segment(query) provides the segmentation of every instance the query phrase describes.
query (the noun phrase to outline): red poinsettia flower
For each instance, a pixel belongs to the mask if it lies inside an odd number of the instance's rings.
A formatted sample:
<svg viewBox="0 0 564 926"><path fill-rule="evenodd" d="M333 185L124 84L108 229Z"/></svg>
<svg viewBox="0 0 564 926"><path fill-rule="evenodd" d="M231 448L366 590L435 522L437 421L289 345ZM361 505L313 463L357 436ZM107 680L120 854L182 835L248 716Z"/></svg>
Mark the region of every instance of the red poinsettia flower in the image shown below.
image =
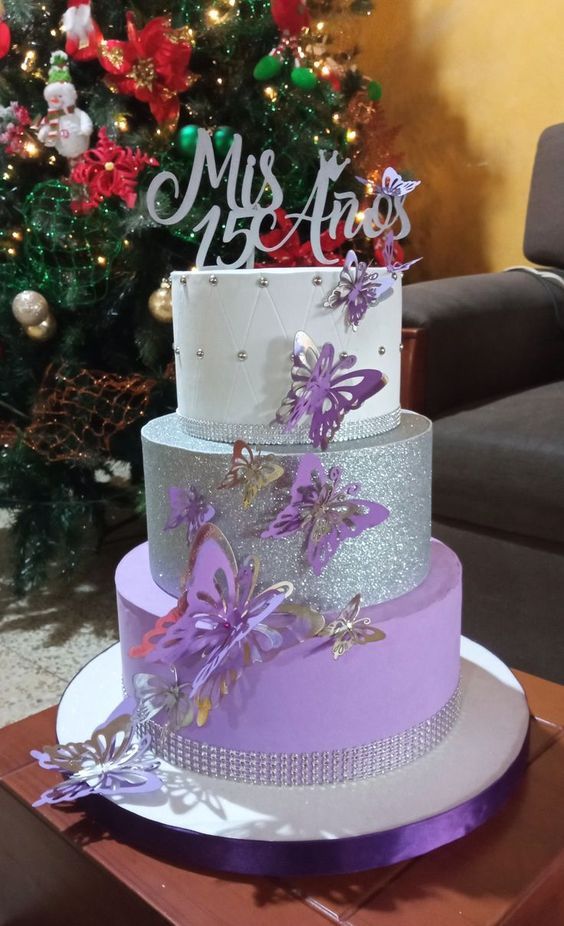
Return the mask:
<svg viewBox="0 0 564 926"><path fill-rule="evenodd" d="M109 75L108 84L119 93L132 96L148 104L154 117L159 124L166 123L174 125L178 119L179 109L178 94L186 90L190 85L192 78L188 71L192 49L188 28L173 29L168 18L160 17L153 19L141 31L136 28L132 12L127 13L127 41L110 40L102 42L99 49L100 62Z"/></svg>
<svg viewBox="0 0 564 926"><path fill-rule="evenodd" d="M266 248L274 248L286 239L284 244L269 254L272 264L261 264L265 266L315 266L320 265L313 253L311 244L309 240L302 242L296 229L290 234L293 223L283 208L276 209L277 225L272 231L262 235L261 242ZM331 237L328 230L322 233L320 237L321 248L327 257L335 257L335 250L345 243L344 222L340 222L337 227L335 237Z"/></svg>
<svg viewBox="0 0 564 926"><path fill-rule="evenodd" d="M103 200L116 196L123 200L128 208L133 208L137 198L138 174L147 166L158 166L158 161L139 150L119 146L112 140L108 138L106 130L102 128L99 133L97 146L85 152L71 172L71 182L82 185L85 197L72 202L72 207L75 212L86 213L97 207Z"/></svg>

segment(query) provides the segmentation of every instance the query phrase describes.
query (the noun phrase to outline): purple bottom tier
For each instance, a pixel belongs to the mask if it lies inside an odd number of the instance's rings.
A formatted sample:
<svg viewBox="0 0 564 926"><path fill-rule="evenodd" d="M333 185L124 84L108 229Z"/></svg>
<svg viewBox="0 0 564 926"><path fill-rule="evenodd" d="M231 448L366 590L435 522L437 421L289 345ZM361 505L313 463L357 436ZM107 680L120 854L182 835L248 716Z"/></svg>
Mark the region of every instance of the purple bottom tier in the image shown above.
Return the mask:
<svg viewBox="0 0 564 926"><path fill-rule="evenodd" d="M367 607L361 612L386 634L383 641L354 647L338 659L333 658L331 640L325 637L311 639L278 654L269 662L249 666L202 727L190 725L171 738L168 751L177 753L185 740L190 756L179 765L231 778L226 769L216 767L220 761L238 764L241 780L248 780L255 773L244 767L244 757L282 755L285 763L303 754L314 756L314 762L357 763L358 777L348 768L333 768L333 774L281 774L278 767L269 778L264 769L258 779L265 783L303 783L365 777L402 765L428 750L444 736L455 716L460 660L461 566L454 553L438 541L431 541L431 568L425 581L414 590L394 600ZM116 583L124 684L128 694L133 694L132 676L141 671L161 675L159 664L144 658L132 658L130 653L156 621L173 607L176 601L153 582L149 567L148 548L145 544L132 550L117 567ZM379 746L385 742L384 754L395 750L396 755L382 764L382 748L374 759L374 746ZM206 766L208 750L215 755L212 769ZM166 678L169 668L162 666L162 673ZM179 668L179 683L185 681Z"/></svg>

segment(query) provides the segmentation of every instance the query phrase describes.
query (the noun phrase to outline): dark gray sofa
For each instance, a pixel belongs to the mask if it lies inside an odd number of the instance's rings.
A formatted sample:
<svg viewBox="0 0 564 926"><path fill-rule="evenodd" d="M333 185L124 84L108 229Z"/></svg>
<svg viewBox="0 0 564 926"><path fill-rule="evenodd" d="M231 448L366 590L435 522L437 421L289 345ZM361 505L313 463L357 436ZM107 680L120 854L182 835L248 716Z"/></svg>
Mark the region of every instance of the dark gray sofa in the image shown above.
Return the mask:
<svg viewBox="0 0 564 926"><path fill-rule="evenodd" d="M425 351L423 385L414 405L435 420L433 504L435 535L447 542L460 556L464 566L464 633L490 647L511 665L564 684L564 124L548 128L540 138L531 185L525 239L525 255L531 262L557 272L543 275L522 269L408 285L404 290L404 326L424 334L419 346Z"/></svg>

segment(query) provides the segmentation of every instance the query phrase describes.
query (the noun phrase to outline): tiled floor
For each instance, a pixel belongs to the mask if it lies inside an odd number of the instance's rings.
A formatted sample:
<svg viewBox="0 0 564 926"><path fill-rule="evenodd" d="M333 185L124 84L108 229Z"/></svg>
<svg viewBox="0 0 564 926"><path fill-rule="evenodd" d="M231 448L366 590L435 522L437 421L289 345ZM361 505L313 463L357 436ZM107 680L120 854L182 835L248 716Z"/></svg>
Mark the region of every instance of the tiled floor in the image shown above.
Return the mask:
<svg viewBox="0 0 564 926"><path fill-rule="evenodd" d="M69 580L51 581L47 588L32 592L24 598L17 599L10 586L10 547L9 532L5 529L0 530L0 727L34 713L57 702L69 681L87 661L117 640L117 622L113 574L118 561L127 550L142 539L143 525L139 523L128 529L127 534L106 542L98 554L88 559L81 571Z"/></svg>

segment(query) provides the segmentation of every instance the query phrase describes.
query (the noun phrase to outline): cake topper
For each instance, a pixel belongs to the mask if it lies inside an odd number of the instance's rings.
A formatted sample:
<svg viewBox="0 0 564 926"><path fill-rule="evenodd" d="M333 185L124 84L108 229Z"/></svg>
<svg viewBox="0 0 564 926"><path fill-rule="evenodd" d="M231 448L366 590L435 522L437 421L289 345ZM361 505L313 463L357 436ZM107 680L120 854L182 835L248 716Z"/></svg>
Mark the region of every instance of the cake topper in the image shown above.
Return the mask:
<svg viewBox="0 0 564 926"><path fill-rule="evenodd" d="M301 459L291 491L290 502L275 518L261 536L266 539L282 539L301 531L305 534L303 544L305 556L315 575L319 576L344 541L358 536L366 529L377 526L389 516L389 510L379 503L356 497L362 487L357 483L342 485L341 468L334 466L326 473L320 458L314 454L306 454Z"/></svg>
<svg viewBox="0 0 564 926"><path fill-rule="evenodd" d="M260 451L255 454L249 444L242 440L237 440L234 444L230 469L218 487L220 489L232 488L240 485L243 489L243 506L245 510L249 508L260 491L267 486L279 480L284 474L284 469L276 460L273 454L262 455Z"/></svg>
<svg viewBox="0 0 564 926"><path fill-rule="evenodd" d="M325 343L320 351L306 332L300 331L295 334L290 388L276 414L276 422L284 427L285 431L290 432L306 417L310 418L309 437L314 445L325 450L339 428L345 415L351 410L360 408L364 401L379 392L388 381L381 371L368 369L352 369L357 359L352 353L335 360L335 350L333 344Z"/></svg>
<svg viewBox="0 0 564 926"><path fill-rule="evenodd" d="M161 171L152 179L147 192L147 207L151 219L158 224L172 226L186 222L195 205L205 176L210 187L217 191L223 184L225 191L225 208L215 202L191 231L202 236L195 263L200 269L214 265L207 262L209 249L221 230L221 240L224 244L239 243L239 254L229 263L217 257L215 266L232 269L253 264L255 251L272 253L284 247L298 228L307 224L313 257L319 265L336 265L340 257L324 253L323 240L324 226L334 240L339 227L345 239L352 240L361 232L370 240L391 231L395 238L403 238L409 233L411 225L403 202L420 181L404 181L392 167L384 170L381 184L374 186L359 178L363 185L362 200L371 189L372 202L361 207L358 195L351 191L335 191L334 187L350 162L350 158L340 158L337 152L319 151L319 167L310 194L301 212L287 213L290 225L285 235L268 245L264 236L275 228L285 193L275 173L275 153L269 148L257 157L250 153L242 167L243 145L241 135L235 133L232 144L219 167L211 138L206 129L200 128L190 174L182 195L180 179L172 171ZM174 211L163 214L171 200L177 205Z"/></svg>

